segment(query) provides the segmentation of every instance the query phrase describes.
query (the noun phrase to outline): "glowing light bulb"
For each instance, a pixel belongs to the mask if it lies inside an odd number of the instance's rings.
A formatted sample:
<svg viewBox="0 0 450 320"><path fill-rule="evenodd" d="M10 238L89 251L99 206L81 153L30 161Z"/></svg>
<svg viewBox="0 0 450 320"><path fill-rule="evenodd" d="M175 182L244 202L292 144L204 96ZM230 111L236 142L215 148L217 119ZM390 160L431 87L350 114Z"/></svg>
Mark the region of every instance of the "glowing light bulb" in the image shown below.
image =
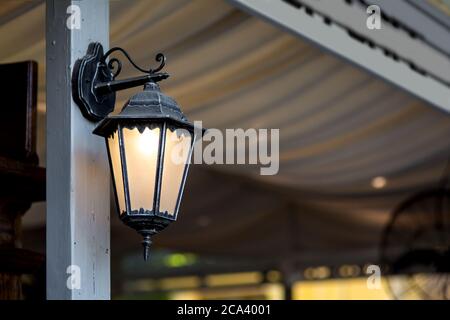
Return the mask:
<svg viewBox="0 0 450 320"><path fill-rule="evenodd" d="M157 152L158 148L159 136L159 130L150 130L146 128L143 133L139 135L138 146L139 146L139 150L142 154L147 155L151 155Z"/></svg>

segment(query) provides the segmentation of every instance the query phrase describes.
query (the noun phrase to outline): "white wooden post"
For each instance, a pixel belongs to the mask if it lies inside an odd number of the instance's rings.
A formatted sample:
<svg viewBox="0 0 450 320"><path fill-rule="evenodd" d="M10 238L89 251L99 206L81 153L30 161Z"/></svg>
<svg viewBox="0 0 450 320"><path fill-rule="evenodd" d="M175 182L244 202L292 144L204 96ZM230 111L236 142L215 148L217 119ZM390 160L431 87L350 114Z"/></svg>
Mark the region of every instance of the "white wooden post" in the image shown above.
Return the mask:
<svg viewBox="0 0 450 320"><path fill-rule="evenodd" d="M47 299L110 299L110 221L109 190L110 182L105 144L101 138L92 134L94 124L85 119L72 99L71 88L72 69L75 61L85 55L89 43L94 41L101 42L106 50L109 44L109 0L84 1L66 0L47 0L46 5L46 55L47 147L47 272Z"/></svg>

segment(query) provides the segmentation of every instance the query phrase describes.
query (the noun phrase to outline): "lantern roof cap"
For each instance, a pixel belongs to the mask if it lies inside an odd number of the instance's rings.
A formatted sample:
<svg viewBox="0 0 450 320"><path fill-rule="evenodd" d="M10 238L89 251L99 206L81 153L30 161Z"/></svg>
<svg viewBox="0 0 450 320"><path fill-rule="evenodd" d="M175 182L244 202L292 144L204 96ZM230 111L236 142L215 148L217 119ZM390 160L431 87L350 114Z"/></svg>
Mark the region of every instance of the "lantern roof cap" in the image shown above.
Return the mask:
<svg viewBox="0 0 450 320"><path fill-rule="evenodd" d="M101 121L94 130L93 133L101 136L107 136L115 130L120 123L141 122L147 120L158 120L171 122L181 127L193 129L193 124L188 121L187 117L183 114L175 100L161 92L159 85L155 82L149 82L144 85L144 90L133 95L125 104L120 113L116 114L110 114Z"/></svg>

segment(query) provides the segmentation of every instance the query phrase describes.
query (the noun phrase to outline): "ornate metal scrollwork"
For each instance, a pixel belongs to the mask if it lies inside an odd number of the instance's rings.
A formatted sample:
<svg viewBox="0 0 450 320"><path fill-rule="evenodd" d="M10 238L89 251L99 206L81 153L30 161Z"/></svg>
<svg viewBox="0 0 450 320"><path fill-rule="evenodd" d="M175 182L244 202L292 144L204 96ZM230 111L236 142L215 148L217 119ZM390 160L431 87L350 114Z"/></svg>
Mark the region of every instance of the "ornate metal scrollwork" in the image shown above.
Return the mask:
<svg viewBox="0 0 450 320"><path fill-rule="evenodd" d="M167 78L168 74L160 71L164 68L166 61L166 57L161 52L156 55L155 60L161 64L155 68L145 69L137 65L130 56L127 51L119 47L114 47L103 54L103 46L99 43L91 43L88 48L87 54L75 63L72 79L72 88L74 101L78 104L83 114L87 119L95 121L100 120L113 111L115 102L116 91L122 90L138 86L150 82L157 82ZM133 67L146 75L116 81L116 77L122 72L122 63L119 59L115 57L108 59L113 53L118 51L123 54Z"/></svg>
<svg viewBox="0 0 450 320"><path fill-rule="evenodd" d="M114 47L109 50L103 55L101 63L104 63L108 68L113 76L113 80L119 75L122 69L122 64L120 60L116 58L111 58L107 64L106 63L106 59L113 53L117 51L121 52L127 59L135 69L147 74L154 74L162 70L165 66L166 58L164 54L160 53L156 54L155 60L161 64L155 69L150 68L147 70L137 65L130 56L127 51L122 48L118 47ZM113 66L116 65L117 67Z"/></svg>

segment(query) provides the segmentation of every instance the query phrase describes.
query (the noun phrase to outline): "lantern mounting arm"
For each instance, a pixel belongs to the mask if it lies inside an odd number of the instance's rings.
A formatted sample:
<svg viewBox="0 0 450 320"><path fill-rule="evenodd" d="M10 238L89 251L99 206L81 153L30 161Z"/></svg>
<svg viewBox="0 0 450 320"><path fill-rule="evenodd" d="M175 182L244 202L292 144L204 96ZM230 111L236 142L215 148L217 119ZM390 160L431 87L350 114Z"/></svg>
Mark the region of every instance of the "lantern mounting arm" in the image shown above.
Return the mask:
<svg viewBox="0 0 450 320"><path fill-rule="evenodd" d="M117 47L112 48L103 55L103 46L99 43L91 43L88 48L86 55L80 59L76 61L72 76L72 95L74 100L79 106L84 116L91 121L98 121L106 117L114 108L116 97L116 91L122 90L138 86L143 85L149 82L157 82L168 78L169 74L160 71L165 67L166 58L162 53L158 53L155 58L161 64L156 68L147 70L138 66L124 49ZM114 79L120 74L122 68L122 62L117 58L112 58L107 61L108 57L113 53L118 51L121 52L127 59L134 68L141 72L145 73L145 75L119 80Z"/></svg>
<svg viewBox="0 0 450 320"><path fill-rule="evenodd" d="M102 95L138 86L143 85L149 82L156 82L160 81L169 77L168 73L156 73L154 74L150 74L142 76L136 77L120 80L114 80L106 82L100 82L94 86L94 90L96 94Z"/></svg>

